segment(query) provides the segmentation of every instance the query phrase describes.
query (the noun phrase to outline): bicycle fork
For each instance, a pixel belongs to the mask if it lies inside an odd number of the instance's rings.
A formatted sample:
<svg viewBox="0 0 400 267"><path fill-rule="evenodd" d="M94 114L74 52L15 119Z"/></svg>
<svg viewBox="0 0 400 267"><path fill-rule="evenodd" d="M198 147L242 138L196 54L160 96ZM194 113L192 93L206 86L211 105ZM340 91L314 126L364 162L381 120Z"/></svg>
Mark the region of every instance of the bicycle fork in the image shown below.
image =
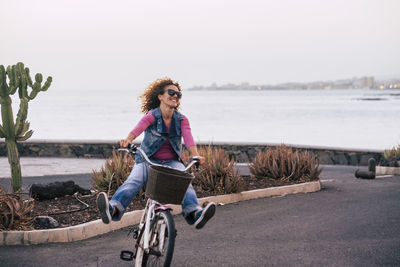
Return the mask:
<svg viewBox="0 0 400 267"><path fill-rule="evenodd" d="M155 210L155 205L151 200L150 205L146 215L146 219L144 227L144 238L143 247L144 251L148 252L149 246L149 236L151 221L154 217L155 215L154 208Z"/></svg>
<svg viewBox="0 0 400 267"><path fill-rule="evenodd" d="M143 256L145 253L148 254L160 255L163 248L166 228L166 224L154 225L151 221L155 219L157 202L148 199L145 209L137 229L133 230L133 236L135 240L136 238L135 250L134 252L130 251L121 251L120 257L122 260L131 261L135 258L135 266L141 266ZM151 235L152 227L156 227L159 231L157 235ZM158 244L158 250L151 250L150 245ZM157 240L158 237L161 240ZM152 238L152 240L149 239Z"/></svg>

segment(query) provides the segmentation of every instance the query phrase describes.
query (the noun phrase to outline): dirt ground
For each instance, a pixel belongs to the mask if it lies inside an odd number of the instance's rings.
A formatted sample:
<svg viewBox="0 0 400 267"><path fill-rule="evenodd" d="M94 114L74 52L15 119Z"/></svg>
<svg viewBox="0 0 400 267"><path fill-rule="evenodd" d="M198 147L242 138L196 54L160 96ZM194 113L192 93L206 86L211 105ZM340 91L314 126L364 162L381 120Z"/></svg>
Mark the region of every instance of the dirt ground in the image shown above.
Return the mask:
<svg viewBox="0 0 400 267"><path fill-rule="evenodd" d="M37 216L50 216L56 220L61 228L80 224L100 219L99 213L96 204L97 193L90 195L80 195L80 194L62 197L49 200L35 200L34 208L31 214L33 218ZM293 182L280 182L268 180L260 180L252 179L249 177L244 177L245 184L244 191L284 185L293 184ZM126 210L128 211L139 210L144 208L146 201L143 196L142 198L137 196ZM201 191L201 189L195 187L198 198L216 195L215 193ZM32 223L30 229L43 229L40 225L34 224Z"/></svg>

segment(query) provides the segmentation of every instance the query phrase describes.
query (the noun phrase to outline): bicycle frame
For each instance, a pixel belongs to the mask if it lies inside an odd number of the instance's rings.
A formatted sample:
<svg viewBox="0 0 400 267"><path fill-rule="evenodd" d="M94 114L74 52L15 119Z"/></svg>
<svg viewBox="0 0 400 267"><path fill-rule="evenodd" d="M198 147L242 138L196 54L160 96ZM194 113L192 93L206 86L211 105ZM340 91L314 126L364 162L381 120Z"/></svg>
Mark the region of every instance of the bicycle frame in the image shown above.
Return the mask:
<svg viewBox="0 0 400 267"><path fill-rule="evenodd" d="M162 205L156 201L151 199L148 199L143 213L139 225L139 235L136 240L136 247L140 254L136 254L135 266L141 266L143 258L142 253L149 253L150 247L150 243L151 241L149 237L150 233L151 222L154 218L157 211L162 210L172 210L172 208L167 205ZM164 239L165 225L161 231L160 237L162 238L160 241L160 250L162 250L162 246L164 243ZM141 245L142 235L143 237L143 244ZM139 249L140 246L140 251Z"/></svg>
<svg viewBox="0 0 400 267"><path fill-rule="evenodd" d="M138 231L139 234L136 239L136 255L135 266L141 266L143 258L143 253L150 254L150 247L154 241L150 240L150 233L152 225L152 220L155 218L157 211L164 210L173 210L167 205L163 205L156 201L152 199L148 198L146 205L139 224ZM137 150L141 153L144 159L151 165L166 167L172 168L171 167L158 164L151 161L140 147L132 145L127 149L117 149L120 151L125 151L129 153L135 154ZM163 249L164 241L164 236L166 229L166 225L161 225L160 234L159 250L161 251ZM186 166L185 173L195 164L197 170L199 165L200 160L199 157L193 157L190 163ZM132 258L132 256L129 257Z"/></svg>
<svg viewBox="0 0 400 267"><path fill-rule="evenodd" d="M147 252L148 252L150 239L149 241L150 225L150 221L154 219L155 213L159 210L172 210L171 207L170 207L166 205L162 205L156 201L151 199L148 199L146 206L146 210L142 216L142 220L140 221L143 221L145 215L146 216L145 223L144 236L143 249Z"/></svg>

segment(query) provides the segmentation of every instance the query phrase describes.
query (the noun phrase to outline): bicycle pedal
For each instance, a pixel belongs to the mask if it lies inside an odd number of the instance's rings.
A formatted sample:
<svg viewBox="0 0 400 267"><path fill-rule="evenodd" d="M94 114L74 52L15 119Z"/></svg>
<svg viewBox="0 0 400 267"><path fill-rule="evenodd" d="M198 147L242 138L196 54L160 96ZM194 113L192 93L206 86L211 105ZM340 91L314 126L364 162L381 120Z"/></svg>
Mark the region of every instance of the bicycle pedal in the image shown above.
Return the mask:
<svg viewBox="0 0 400 267"><path fill-rule="evenodd" d="M120 258L121 260L128 261L133 261L133 259L134 259L136 255L135 256L135 252L124 250L125 251L121 251Z"/></svg>

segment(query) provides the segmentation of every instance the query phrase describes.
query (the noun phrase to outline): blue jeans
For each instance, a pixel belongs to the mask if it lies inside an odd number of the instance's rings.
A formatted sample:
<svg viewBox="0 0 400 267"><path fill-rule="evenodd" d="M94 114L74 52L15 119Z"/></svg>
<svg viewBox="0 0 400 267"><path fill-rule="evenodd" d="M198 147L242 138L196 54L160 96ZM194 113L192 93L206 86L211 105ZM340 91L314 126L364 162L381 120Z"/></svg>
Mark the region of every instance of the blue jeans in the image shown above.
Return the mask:
<svg viewBox="0 0 400 267"><path fill-rule="evenodd" d="M119 221L124 213L126 209L140 190L147 182L149 170L149 164L146 162L135 164L129 176L126 180L118 189L115 193L112 198L109 202L110 206L110 214L113 215L113 209L115 206L118 210L118 213L111 217L113 221ZM189 223L191 223L192 218L189 216L192 212L202 210L202 209L199 205L195 191L191 184L190 184L185 195L184 200L182 206L182 214ZM185 166L181 162L173 160L174 161L159 161L153 160L153 162L163 165L166 165L179 170L185 170Z"/></svg>

